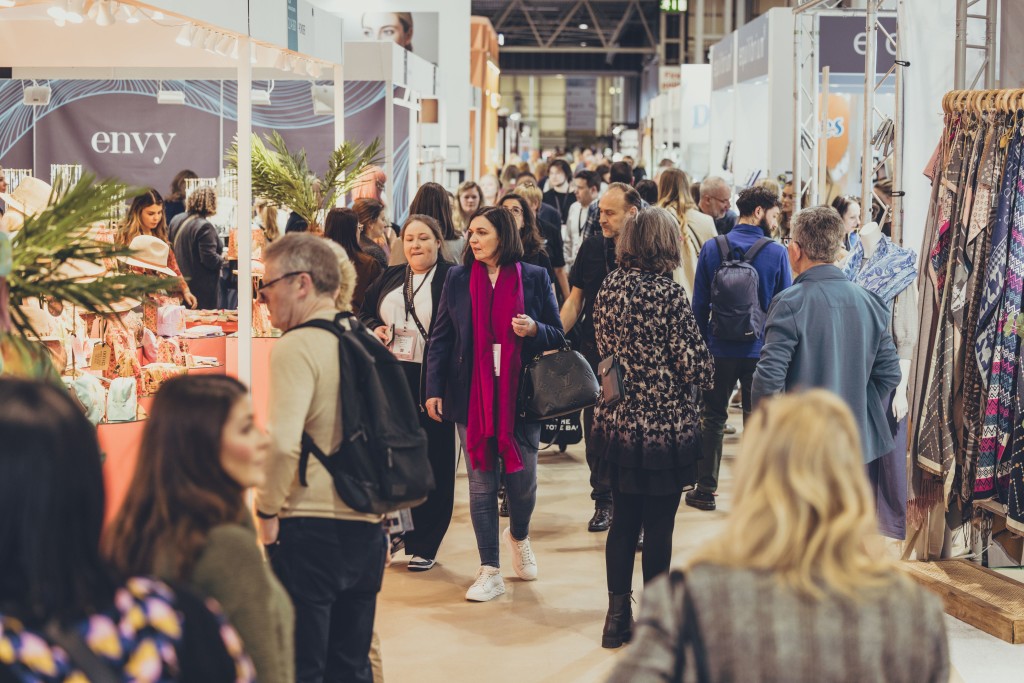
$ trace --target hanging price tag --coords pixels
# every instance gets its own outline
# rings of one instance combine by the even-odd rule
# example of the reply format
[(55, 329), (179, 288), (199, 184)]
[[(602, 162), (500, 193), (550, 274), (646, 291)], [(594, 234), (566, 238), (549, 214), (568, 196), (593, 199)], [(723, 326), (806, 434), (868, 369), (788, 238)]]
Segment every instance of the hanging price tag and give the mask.
[(110, 360), (111, 352), (111, 347), (107, 344), (102, 342), (94, 345), (90, 365), (90, 369), (94, 370), (101, 371), (107, 368)]

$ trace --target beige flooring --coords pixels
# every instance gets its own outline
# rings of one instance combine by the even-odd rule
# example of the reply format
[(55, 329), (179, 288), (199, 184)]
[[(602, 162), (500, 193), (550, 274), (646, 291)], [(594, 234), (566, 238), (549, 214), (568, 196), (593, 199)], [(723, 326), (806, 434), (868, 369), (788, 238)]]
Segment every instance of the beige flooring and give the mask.
[[(604, 557), (605, 533), (589, 533), (585, 527), (594, 509), (589, 497), (588, 471), (581, 443), (561, 455), (554, 449), (540, 452), (538, 501), (531, 528), (532, 545), (538, 561), (539, 577), (534, 583), (517, 580), (503, 551), (501, 564), (507, 593), (488, 603), (469, 603), (464, 600), (465, 589), (473, 582), (479, 562), (469, 516), (467, 481), (463, 470), (458, 478), (454, 518), (435, 567), (429, 573), (408, 573), (403, 555), (387, 570), (378, 605), (377, 627), (382, 641), (385, 677), (388, 683), (419, 682), (565, 683), (603, 680), (615, 661), (617, 651), (601, 649), (600, 639), (607, 602)], [(674, 538), (676, 560), (720, 529), (728, 505), (731, 486), (731, 462), (727, 458), (722, 467), (722, 488), (717, 512), (702, 512), (680, 504)], [(642, 584), (638, 553), (634, 583), (637, 598)], [(726, 437), (726, 458), (736, 449), (736, 437)]]

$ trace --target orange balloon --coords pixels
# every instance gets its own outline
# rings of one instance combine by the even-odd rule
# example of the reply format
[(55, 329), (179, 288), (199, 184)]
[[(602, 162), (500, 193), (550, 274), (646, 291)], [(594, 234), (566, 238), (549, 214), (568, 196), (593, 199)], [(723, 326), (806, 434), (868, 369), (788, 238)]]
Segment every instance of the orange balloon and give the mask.
[(848, 150), (849, 144), (850, 110), (848, 101), (844, 96), (832, 94), (828, 96), (827, 113), (827, 131), (826, 135), (827, 143), (826, 163), (829, 170), (833, 170), (842, 161)]

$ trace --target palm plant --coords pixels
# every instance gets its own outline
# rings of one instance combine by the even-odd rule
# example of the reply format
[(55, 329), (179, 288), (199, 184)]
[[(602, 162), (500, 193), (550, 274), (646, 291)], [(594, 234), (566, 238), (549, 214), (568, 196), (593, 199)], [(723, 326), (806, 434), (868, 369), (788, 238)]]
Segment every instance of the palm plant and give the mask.
[(22, 227), (7, 245), (0, 245), (0, 354), (0, 372), (10, 372), (31, 367), (22, 374), (50, 374), (38, 361), (45, 356), (38, 345), (28, 340), (39, 335), (17, 305), (26, 299), (47, 297), (78, 308), (83, 312), (104, 315), (112, 313), (112, 306), (124, 299), (137, 299), (167, 288), (167, 281), (156, 277), (128, 274), (114, 274), (96, 279), (81, 278), (65, 265), (76, 261), (102, 266), (107, 262), (132, 254), (128, 247), (99, 240), (90, 235), (89, 226), (105, 220), (110, 214), (112, 206), (123, 198), (127, 188), (113, 181), (96, 182), (93, 176), (87, 174), (69, 188), (54, 188), (51, 205), (38, 215), (26, 218)]
[[(366, 168), (379, 163), (380, 139), (375, 139), (368, 145), (346, 142), (332, 152), (329, 159), (327, 171), (322, 178), (311, 172), (305, 150), (291, 152), (283, 138), (276, 130), (266, 135), (266, 144), (254, 133), (252, 137), (252, 190), (254, 196), (264, 197), (281, 206), (286, 206), (305, 219), (310, 226), (316, 225), (318, 213), (321, 208), (334, 206), (338, 199), (352, 188)], [(227, 152), (226, 158), (229, 168), (238, 169), (237, 141)]]

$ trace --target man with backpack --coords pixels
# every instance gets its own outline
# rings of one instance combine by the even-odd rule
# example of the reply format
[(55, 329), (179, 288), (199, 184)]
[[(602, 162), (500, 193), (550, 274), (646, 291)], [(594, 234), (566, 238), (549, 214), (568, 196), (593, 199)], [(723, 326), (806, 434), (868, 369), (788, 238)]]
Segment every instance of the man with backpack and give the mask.
[(295, 608), (296, 680), (300, 683), (317, 683), (332, 680), (372, 683), (370, 654), (377, 595), (381, 586), (387, 545), (379, 514), (357, 511), (340, 496), (331, 473), (319, 460), (303, 454), (307, 438), (317, 450), (338, 459), (343, 435), (340, 400), (342, 382), (358, 380), (342, 376), (338, 337), (330, 331), (307, 325), (319, 321), (333, 323), (338, 312), (334, 298), (340, 287), (351, 288), (354, 284), (342, 282), (337, 256), (324, 239), (304, 232), (282, 236), (265, 250), (265, 274), (258, 296), (267, 304), (273, 325), (287, 333), (275, 343), (270, 360), (268, 424), (272, 445), (264, 484), (257, 489), (256, 504), (261, 540), (267, 547), (272, 568), (292, 599)]
[(740, 217), (731, 232), (704, 243), (698, 259), (692, 304), (697, 323), (715, 360), (715, 388), (705, 392), (702, 422), (702, 458), (699, 462), (697, 487), (685, 495), (686, 505), (703, 510), (714, 510), (724, 431), (728, 415), (729, 399), (738, 380), (741, 388), (744, 423), (751, 412), (751, 389), (754, 372), (763, 346), (766, 314), (773, 297), (793, 283), (786, 249), (767, 237), (781, 210), (779, 198), (768, 188), (752, 187), (741, 191), (736, 202)]

